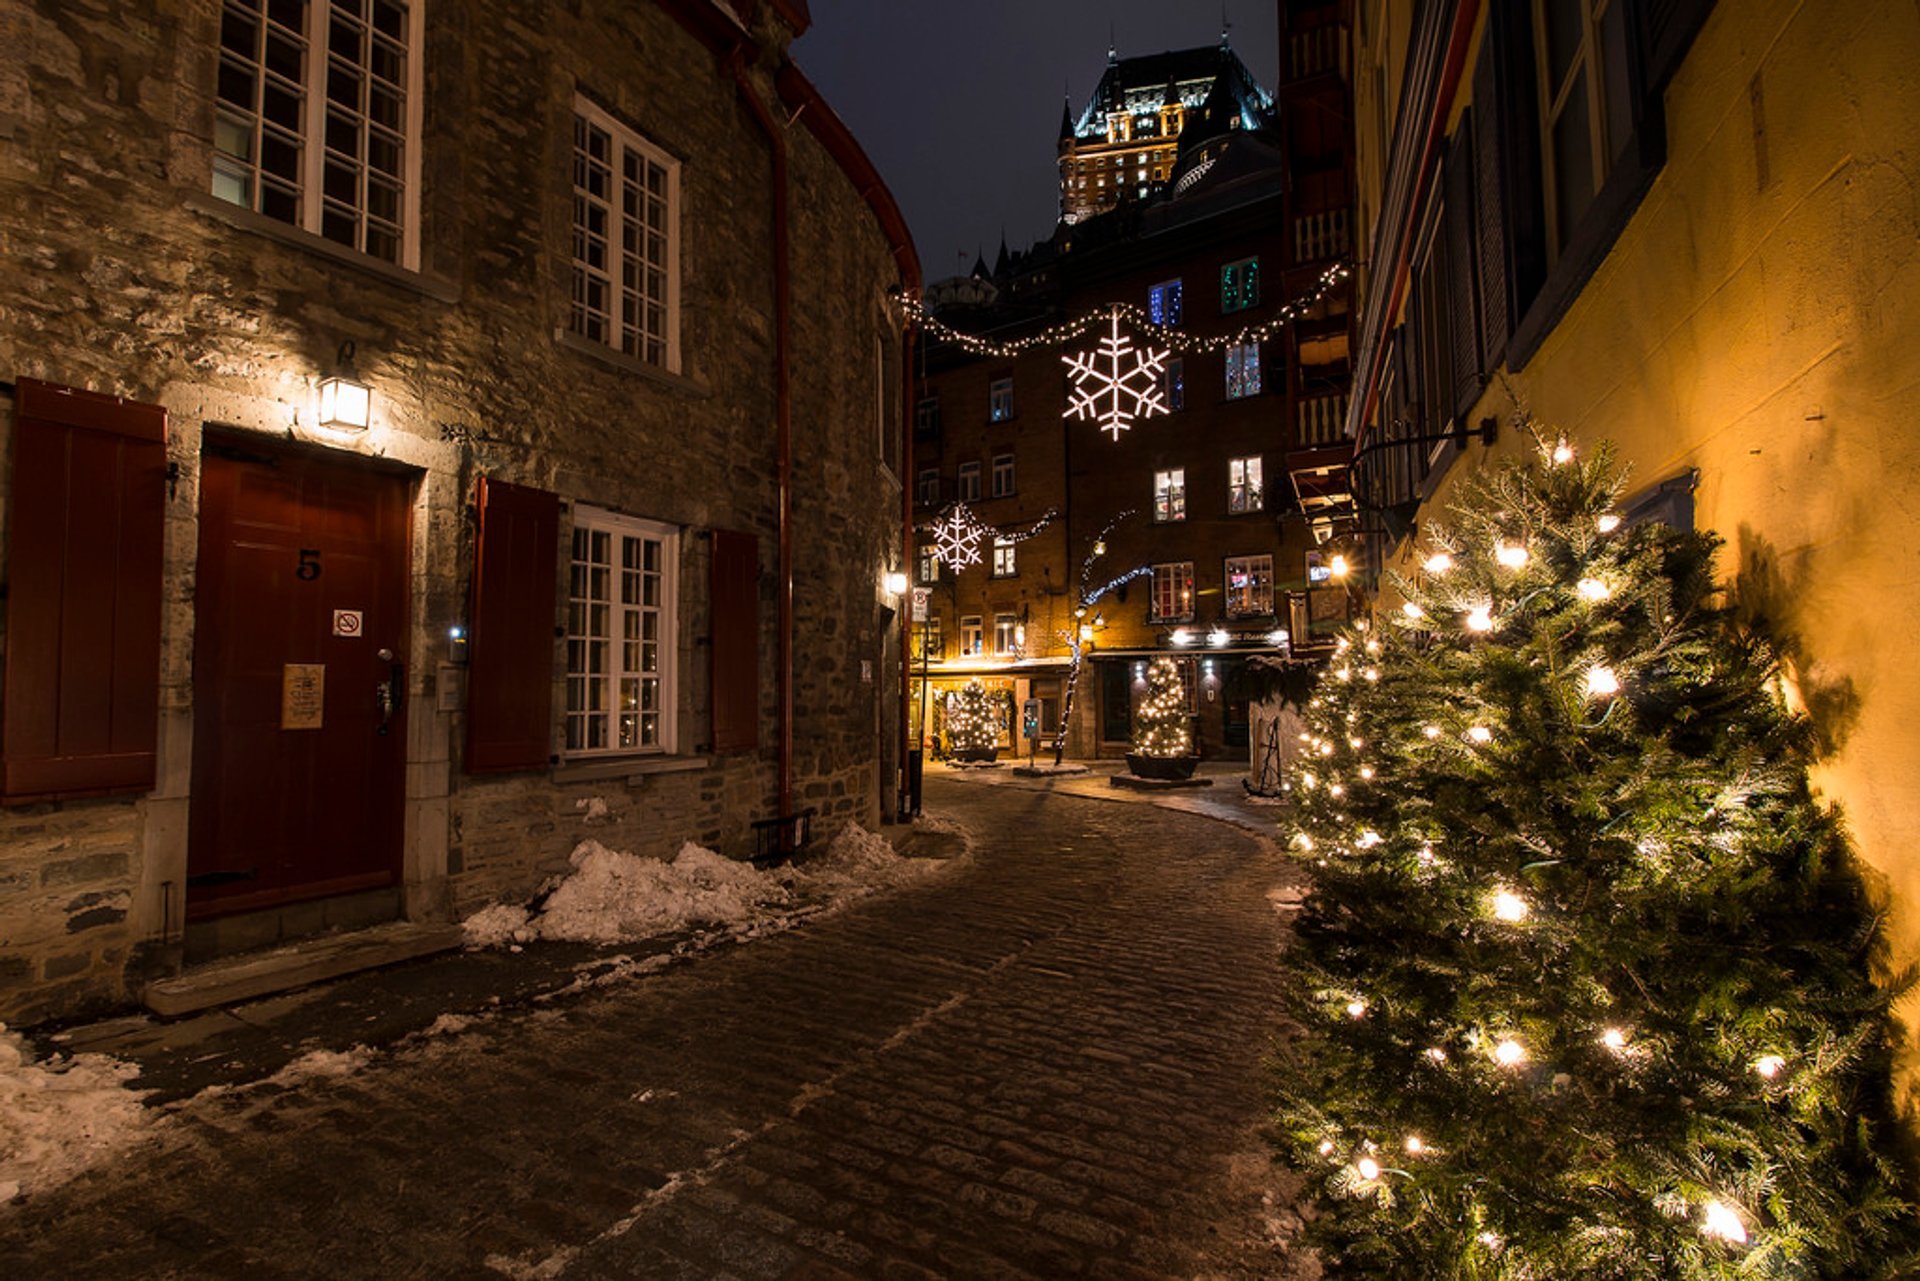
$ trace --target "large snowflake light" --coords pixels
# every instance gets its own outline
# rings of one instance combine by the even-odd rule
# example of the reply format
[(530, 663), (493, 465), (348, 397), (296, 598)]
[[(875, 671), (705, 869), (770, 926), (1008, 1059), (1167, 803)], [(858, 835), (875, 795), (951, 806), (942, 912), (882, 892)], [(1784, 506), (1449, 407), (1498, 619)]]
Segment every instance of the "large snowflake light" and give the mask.
[(955, 503), (929, 528), (936, 557), (951, 570), (957, 571), (982, 560), (981, 544), (990, 529), (975, 517), (965, 503)]
[(1134, 419), (1170, 413), (1163, 392), (1163, 377), (1170, 351), (1143, 347), (1137, 351), (1122, 330), (1118, 310), (1111, 315), (1109, 332), (1093, 351), (1062, 355), (1073, 384), (1065, 418), (1097, 421), (1117, 441), (1121, 432), (1130, 428)]

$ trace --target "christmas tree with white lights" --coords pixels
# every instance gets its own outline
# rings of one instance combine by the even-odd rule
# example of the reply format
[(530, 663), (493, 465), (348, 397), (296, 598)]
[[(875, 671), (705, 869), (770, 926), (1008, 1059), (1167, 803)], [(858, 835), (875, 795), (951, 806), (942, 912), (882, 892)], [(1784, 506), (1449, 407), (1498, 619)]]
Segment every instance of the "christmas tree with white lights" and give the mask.
[(1811, 725), (1782, 706), (1777, 656), (1718, 603), (1711, 536), (1623, 522), (1616, 508), (1623, 478), (1605, 447), (1584, 460), (1562, 441), (1543, 440), (1536, 461), (1508, 464), (1466, 484), (1447, 528), (1426, 530), (1421, 565), (1384, 623), (1345, 636), (1306, 712), (1301, 755), (1289, 778), (1294, 848), (1315, 875), (1290, 956), (1298, 1036), (1287, 1048), (1280, 1078), (1282, 1127), (1327, 1208), (1313, 1229), (1327, 1260), (1351, 1276), (1420, 1278), (1868, 1277), (1920, 1275), (1915, 1209), (1904, 1193), (1888, 1084), (1894, 1037), (1887, 1007), (1905, 981), (1877, 983), (1883, 940), (1840, 823), (1808, 793)]
[(1185, 688), (1177, 666), (1171, 658), (1161, 654), (1153, 659), (1146, 672), (1147, 689), (1135, 713), (1132, 751), (1137, 755), (1156, 758), (1178, 758), (1192, 755), (1192, 745)]
[(960, 759), (992, 759), (997, 745), (999, 726), (993, 706), (981, 681), (975, 677), (960, 692), (949, 696), (946, 720), (953, 755)]

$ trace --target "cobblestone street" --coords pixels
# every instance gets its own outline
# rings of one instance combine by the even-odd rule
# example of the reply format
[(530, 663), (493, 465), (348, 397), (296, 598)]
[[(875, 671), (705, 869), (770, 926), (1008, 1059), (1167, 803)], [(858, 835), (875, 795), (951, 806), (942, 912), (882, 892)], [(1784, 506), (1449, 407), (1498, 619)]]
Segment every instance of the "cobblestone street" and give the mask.
[(350, 1076), (200, 1096), (119, 1163), (52, 1193), (0, 1209), (0, 1274), (9, 1277), (1271, 1277), (1313, 1273), (1273, 1244), (1295, 1227), (1285, 1174), (1270, 1163), (1258, 1133), (1265, 1109), (1264, 1058), (1278, 1028), (1275, 957), (1286, 927), (1269, 894), (1295, 877), (1274, 846), (1219, 820), (1151, 805), (933, 776), (928, 805), (972, 829), (976, 850), (929, 881), (759, 941), (536, 1008), (508, 1008), (461, 1031), (379, 1055)]

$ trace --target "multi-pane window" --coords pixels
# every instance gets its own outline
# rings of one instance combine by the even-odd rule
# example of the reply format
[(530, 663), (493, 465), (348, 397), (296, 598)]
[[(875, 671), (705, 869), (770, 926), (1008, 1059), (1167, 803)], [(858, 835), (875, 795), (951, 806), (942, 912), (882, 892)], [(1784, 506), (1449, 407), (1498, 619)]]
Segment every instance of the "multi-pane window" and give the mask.
[(572, 171), (573, 196), (571, 332), (653, 365), (672, 370), (678, 368), (677, 263), (678, 163), (586, 100), (576, 100), (573, 128)]
[(1226, 352), (1225, 375), (1225, 392), (1228, 399), (1235, 399), (1258, 395), (1261, 390), (1261, 374), (1259, 346), (1257, 342), (1230, 345)]
[(959, 500), (967, 502), (979, 501), (981, 494), (981, 466), (978, 461), (959, 463), (957, 474), (957, 496)]
[(1258, 456), (1229, 459), (1228, 492), (1230, 513), (1258, 512), (1263, 506), (1262, 459)]
[(1153, 494), (1153, 519), (1159, 522), (1182, 521), (1185, 516), (1184, 468), (1155, 471)]
[(940, 400), (938, 396), (927, 396), (917, 401), (915, 408), (915, 432), (917, 436), (930, 436), (939, 434), (941, 426)]
[(940, 574), (940, 562), (937, 549), (930, 547), (921, 547), (916, 550), (916, 580), (924, 585), (938, 582)]
[(566, 708), (566, 748), (569, 754), (670, 751), (674, 749), (673, 694), (676, 583), (679, 534), (673, 527), (579, 506), (572, 533), (568, 594)]
[(981, 616), (965, 616), (960, 619), (960, 657), (980, 656), (984, 651), (984, 641), (982, 620)]
[(1013, 453), (995, 455), (992, 460), (991, 479), (991, 493), (993, 497), (1009, 496), (1015, 494), (1015, 463)]
[(1152, 568), (1152, 582), (1149, 606), (1149, 621), (1169, 621), (1189, 619), (1193, 616), (1193, 567), (1191, 562), (1156, 564)]
[(1535, 30), (1545, 175), (1544, 188), (1550, 246), (1555, 256), (1565, 249), (1574, 228), (1632, 136), (1632, 100), (1628, 68), (1628, 35), (1624, 0), (1535, 0)]
[(1183, 285), (1179, 278), (1152, 285), (1148, 293), (1148, 311), (1151, 322), (1156, 325), (1177, 326), (1183, 322)]
[(222, 10), (211, 190), (215, 196), (387, 262), (412, 265), (413, 194), (408, 180), (419, 138), (418, 112), (410, 97), (419, 8), (394, 0), (225, 0)]
[(1011, 577), (1017, 573), (1016, 544), (1008, 539), (995, 538), (992, 545), (991, 576), (996, 578)]
[(1010, 376), (994, 379), (989, 385), (989, 420), (993, 422), (1009, 421), (1013, 415), (1013, 380)]
[(1228, 558), (1225, 563), (1226, 613), (1229, 618), (1272, 615), (1273, 611), (1273, 572), (1271, 554), (1246, 557)]
[(1016, 616), (1011, 614), (1000, 614), (995, 616), (994, 641), (994, 654), (1002, 656), (1015, 656), (1019, 653), (1020, 630)]
[(1184, 409), (1184, 357), (1175, 356), (1168, 360), (1163, 377), (1163, 394), (1170, 411), (1179, 411)]
[(938, 467), (921, 469), (918, 473), (916, 481), (915, 500), (918, 505), (929, 507), (936, 505), (939, 501), (940, 475)]
[(1224, 265), (1221, 269), (1221, 309), (1224, 314), (1251, 308), (1259, 303), (1259, 263), (1257, 257), (1250, 257)]

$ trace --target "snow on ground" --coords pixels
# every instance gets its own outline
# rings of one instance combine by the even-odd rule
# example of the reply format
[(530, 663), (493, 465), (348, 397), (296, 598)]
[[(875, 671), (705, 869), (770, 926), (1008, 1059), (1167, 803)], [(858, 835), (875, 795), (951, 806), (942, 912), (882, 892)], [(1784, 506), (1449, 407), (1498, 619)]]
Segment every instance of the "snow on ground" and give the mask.
[(127, 1088), (126, 1082), (138, 1073), (138, 1067), (100, 1054), (58, 1056), (35, 1064), (21, 1039), (0, 1025), (0, 1203), (62, 1183), (92, 1164), (126, 1147), (144, 1132), (149, 1122), (139, 1092)]
[(357, 1044), (344, 1051), (315, 1049), (288, 1063), (267, 1080), (267, 1084), (289, 1087), (317, 1080), (344, 1078), (358, 1073), (372, 1062), (376, 1051), (363, 1044)]

